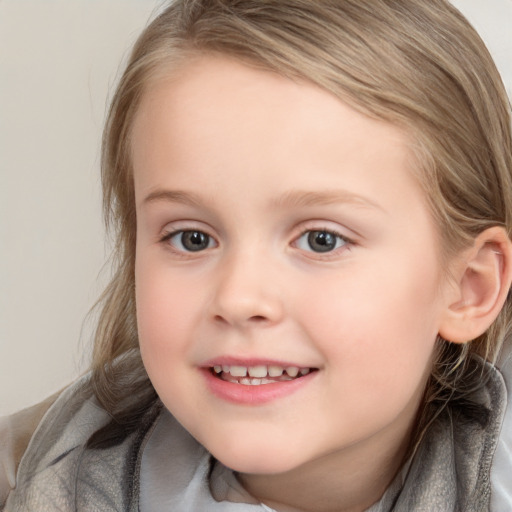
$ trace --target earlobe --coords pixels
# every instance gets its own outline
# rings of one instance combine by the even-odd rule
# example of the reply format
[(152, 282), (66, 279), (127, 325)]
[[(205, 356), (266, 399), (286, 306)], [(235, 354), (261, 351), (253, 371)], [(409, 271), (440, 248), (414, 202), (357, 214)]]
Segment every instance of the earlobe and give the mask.
[(476, 338), (485, 332), (497, 317), (505, 302), (511, 285), (512, 277), (512, 244), (503, 228), (499, 227), (492, 227), (482, 232), (476, 238), (473, 246), (463, 253), (460, 266), (458, 270), (455, 283), (457, 299), (449, 303), (446, 309), (439, 332), (440, 336), (447, 340), (457, 343), (464, 343)]

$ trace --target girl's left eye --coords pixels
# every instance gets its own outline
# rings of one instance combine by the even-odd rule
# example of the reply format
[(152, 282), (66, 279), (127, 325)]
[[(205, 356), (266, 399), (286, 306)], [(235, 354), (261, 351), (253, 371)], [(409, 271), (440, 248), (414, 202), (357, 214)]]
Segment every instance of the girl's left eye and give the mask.
[(348, 240), (339, 234), (326, 230), (308, 230), (297, 239), (296, 247), (302, 250), (318, 253), (326, 253), (331, 252), (347, 244)]
[(176, 250), (183, 252), (198, 252), (215, 246), (215, 241), (210, 235), (198, 230), (181, 230), (170, 233), (163, 238), (162, 241), (167, 242)]

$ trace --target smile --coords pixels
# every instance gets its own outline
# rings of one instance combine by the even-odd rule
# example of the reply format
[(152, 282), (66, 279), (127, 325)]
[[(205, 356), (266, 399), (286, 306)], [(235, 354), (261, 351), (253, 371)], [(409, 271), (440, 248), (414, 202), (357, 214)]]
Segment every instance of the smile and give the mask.
[(245, 366), (238, 361), (234, 364), (224, 364), (232, 361), (213, 362), (200, 368), (208, 388), (213, 395), (225, 401), (240, 405), (251, 406), (262, 405), (280, 399), (297, 392), (312, 382), (319, 373), (318, 368), (288, 365), (270, 364), (255, 361)]
[(272, 365), (243, 366), (235, 365), (216, 365), (211, 368), (212, 373), (219, 378), (227, 382), (249, 386), (255, 386), (290, 381), (306, 375), (315, 370), (314, 368), (300, 368), (296, 366), (284, 367)]

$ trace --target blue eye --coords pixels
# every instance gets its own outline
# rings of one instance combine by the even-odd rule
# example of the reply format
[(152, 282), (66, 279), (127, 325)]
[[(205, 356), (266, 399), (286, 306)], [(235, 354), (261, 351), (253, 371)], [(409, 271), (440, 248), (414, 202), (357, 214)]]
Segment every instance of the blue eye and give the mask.
[(197, 230), (180, 230), (165, 236), (163, 240), (169, 242), (175, 250), (186, 252), (198, 252), (215, 246), (214, 239), (204, 232)]
[(296, 245), (300, 250), (311, 251), (318, 253), (325, 253), (330, 252), (343, 246), (349, 242), (343, 237), (333, 232), (325, 230), (309, 230), (302, 234), (297, 241)]

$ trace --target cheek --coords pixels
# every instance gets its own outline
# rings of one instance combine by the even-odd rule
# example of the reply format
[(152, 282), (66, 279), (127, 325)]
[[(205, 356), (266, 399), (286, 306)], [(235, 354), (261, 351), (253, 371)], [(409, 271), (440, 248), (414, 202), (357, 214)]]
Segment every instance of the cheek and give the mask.
[(391, 384), (406, 379), (413, 381), (415, 373), (420, 379), (428, 371), (438, 328), (439, 309), (436, 267), (432, 266), (428, 269), (418, 268), (404, 261), (394, 266), (386, 266), (381, 263), (372, 268), (366, 265), (360, 271), (353, 269), (350, 275), (344, 275), (335, 280), (327, 280), (320, 284), (311, 283), (311, 287), (318, 286), (317, 291), (307, 295), (316, 297), (314, 307), (304, 298), (301, 306), (303, 327), (321, 350), (325, 359), (336, 364), (336, 378), (357, 378), (372, 388), (384, 382)]
[[(342, 335), (352, 336), (356, 333), (375, 330), (384, 332), (393, 331), (397, 332), (418, 331), (430, 331), (439, 314), (437, 280), (433, 272), (424, 271), (412, 268), (410, 264), (399, 266), (401, 270), (389, 271), (381, 266), (372, 271), (367, 268), (354, 268), (349, 272), (321, 279), (313, 278), (304, 286), (301, 294), (296, 295), (301, 298), (300, 307), (308, 316), (317, 329), (327, 332), (336, 332)], [(304, 289), (308, 289), (308, 293), (304, 295)], [(311, 302), (312, 295), (316, 299)]]
[(435, 297), (434, 286), (411, 285), (406, 275), (403, 281), (395, 276), (370, 275), (360, 276), (354, 274), (345, 280), (346, 288), (340, 295), (339, 287), (333, 287), (332, 293), (339, 295), (337, 300), (325, 293), (309, 318), (311, 322), (307, 328), (326, 360), (326, 377), (330, 383), (329, 389), (333, 392), (324, 396), (323, 407), (327, 411), (335, 403), (343, 404), (343, 412), (336, 421), (340, 430), (346, 426), (345, 411), (350, 411), (351, 416), (350, 425), (358, 425), (360, 430), (380, 428), (402, 415), (403, 411), (409, 411), (407, 415), (414, 414), (420, 400), (430, 371), (436, 334), (435, 308), (432, 301)]
[(167, 269), (152, 262), (147, 262), (141, 259), (136, 266), (136, 299), (139, 342), (142, 359), (150, 380), (167, 408), (182, 417), (188, 410), (188, 404), (182, 400), (189, 395), (189, 374), (192, 363), (190, 359), (190, 349), (197, 323), (197, 305), (200, 299), (195, 292), (196, 288), (192, 286), (180, 286), (180, 282), (176, 280), (176, 276), (170, 276)]
[(199, 300), (195, 286), (182, 287), (175, 277), (169, 275), (168, 271), (161, 265), (140, 258), (136, 265), (135, 273), (137, 321), (140, 345), (143, 358), (147, 365), (157, 365), (172, 362), (175, 355), (183, 349), (183, 345), (193, 327), (193, 319), (195, 315), (195, 306)]

